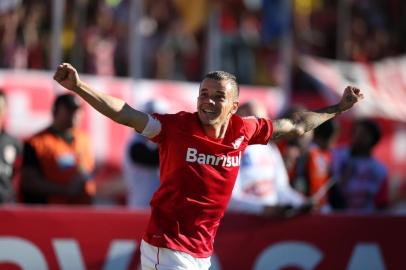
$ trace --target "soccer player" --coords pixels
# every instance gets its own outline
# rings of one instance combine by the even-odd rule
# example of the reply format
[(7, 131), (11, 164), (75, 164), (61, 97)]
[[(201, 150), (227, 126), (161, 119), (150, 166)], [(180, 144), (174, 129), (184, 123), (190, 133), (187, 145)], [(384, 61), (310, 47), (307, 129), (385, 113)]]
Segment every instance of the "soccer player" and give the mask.
[(64, 63), (57, 68), (54, 78), (60, 85), (76, 93), (102, 114), (117, 122), (130, 127), (160, 145), (160, 186), (151, 201), (151, 217), (141, 244), (141, 261), (143, 269), (209, 269), (214, 237), (231, 195), (244, 150), (250, 144), (266, 144), (269, 140), (290, 136), (299, 136), (348, 109), (364, 97), (358, 88), (346, 87), (340, 103), (314, 112), (300, 112), (290, 119), (271, 120), (253, 117), (241, 118), (235, 114), (238, 107), (239, 88), (235, 76), (223, 71), (210, 72), (206, 75), (200, 85), (197, 101), (197, 113), (181, 112), (174, 114), (147, 114), (131, 107), (124, 101), (97, 91), (79, 79), (77, 71), (70, 64)]

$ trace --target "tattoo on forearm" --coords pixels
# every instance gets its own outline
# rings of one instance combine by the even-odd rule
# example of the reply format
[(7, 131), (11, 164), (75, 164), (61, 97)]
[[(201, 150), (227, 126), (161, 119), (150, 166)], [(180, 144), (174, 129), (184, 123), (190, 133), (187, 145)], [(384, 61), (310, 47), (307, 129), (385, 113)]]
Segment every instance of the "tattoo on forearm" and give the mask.
[(299, 112), (299, 118), (304, 126), (306, 132), (314, 129), (326, 121), (332, 118), (341, 112), (337, 104), (332, 106), (328, 107), (318, 110), (314, 112)]
[(341, 111), (338, 104), (334, 105), (320, 109), (314, 112), (319, 113), (335, 114), (334, 115), (341, 113)]
[(317, 111), (302, 111), (294, 113), (290, 118), (277, 119), (273, 121), (273, 132), (272, 139), (278, 139), (284, 137), (294, 137), (303, 135), (304, 133), (314, 129), (326, 121), (332, 118), (336, 115), (340, 113), (338, 105), (334, 105), (326, 108), (321, 109)]
[(280, 119), (282, 120), (277, 120), (273, 121), (273, 130), (272, 139), (278, 139), (284, 135), (284, 134), (282, 126), (282, 121), (284, 120)]
[(324, 122), (329, 119), (329, 116), (324, 114), (314, 113), (309, 113), (309, 114), (304, 117), (303, 116), (303, 120), (302, 124), (304, 125), (305, 132), (315, 129), (318, 126)]

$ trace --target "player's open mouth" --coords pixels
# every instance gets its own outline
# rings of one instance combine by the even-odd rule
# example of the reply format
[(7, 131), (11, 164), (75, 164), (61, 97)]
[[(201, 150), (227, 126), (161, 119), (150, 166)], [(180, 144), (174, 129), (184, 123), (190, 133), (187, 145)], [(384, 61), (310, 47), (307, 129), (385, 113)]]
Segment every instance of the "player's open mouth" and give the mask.
[(216, 111), (211, 109), (202, 109), (201, 111), (205, 114), (209, 116), (214, 116), (216, 115)]

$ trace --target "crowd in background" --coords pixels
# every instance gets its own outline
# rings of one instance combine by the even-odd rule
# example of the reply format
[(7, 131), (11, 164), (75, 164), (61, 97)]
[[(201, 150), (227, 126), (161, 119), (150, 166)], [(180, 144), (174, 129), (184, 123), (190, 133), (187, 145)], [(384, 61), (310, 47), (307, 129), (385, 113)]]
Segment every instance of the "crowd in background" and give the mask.
[[(176, 80), (199, 81), (208, 66), (210, 34), (214, 31), (218, 44), (219, 68), (235, 73), (242, 84), (279, 85), (282, 76), (281, 59), (281, 51), (287, 48), (283, 38), (290, 37), (293, 45), (291, 50), (293, 57), (299, 53), (303, 53), (335, 59), (368, 62), (404, 53), (406, 41), (404, 37), (406, 3), (400, 0), (380, 1), (370, 1), (294, 0), (290, 1), (274, 0), (270, 1), (250, 0), (207, 1), (201, 0), (192, 1), (182, 0), (143, 0), (143, 14), (137, 19), (138, 25), (130, 25), (130, 0), (75, 0), (66, 2), (62, 33), (60, 38), (63, 54), (63, 61), (71, 62), (83, 73), (106, 75), (129, 76), (129, 55), (130, 33), (135, 26), (141, 37), (142, 77), (147, 78)], [(0, 6), (0, 67), (7, 68), (50, 69), (52, 20), (52, 0), (5, 0)]]
[[(271, 142), (266, 145), (250, 145), (242, 157), (240, 169), (228, 210), (274, 217), (289, 217), (313, 211), (318, 212), (346, 211), (360, 213), (367, 213), (390, 208), (389, 180), (387, 168), (372, 155), (373, 149), (381, 139), (381, 129), (377, 123), (367, 118), (353, 122), (353, 132), (347, 145), (339, 148), (335, 148), (335, 140), (339, 131), (337, 124), (331, 120), (298, 138)], [(52, 120), (46, 127), (25, 139), (22, 150), (20, 143), (5, 131), (4, 118), (7, 108), (7, 100), (4, 92), (0, 91), (1, 132), (0, 137), (0, 203), (57, 204), (73, 205), (82, 204), (98, 204), (102, 188), (95, 178), (95, 159), (88, 135), (79, 128), (81, 107), (80, 99), (72, 94), (66, 93), (56, 96), (51, 110)], [(159, 153), (157, 145), (134, 133), (127, 145), (123, 167), (122, 189), (112, 196), (122, 195), (126, 197), (124, 203), (133, 209), (149, 210), (149, 203), (159, 184)], [(266, 108), (252, 101), (241, 105), (237, 113), (243, 117), (248, 116), (267, 117)], [(155, 101), (149, 101), (142, 109), (150, 113), (166, 111), (166, 105)], [(294, 119), (296, 114), (302, 108), (292, 108), (285, 116)]]

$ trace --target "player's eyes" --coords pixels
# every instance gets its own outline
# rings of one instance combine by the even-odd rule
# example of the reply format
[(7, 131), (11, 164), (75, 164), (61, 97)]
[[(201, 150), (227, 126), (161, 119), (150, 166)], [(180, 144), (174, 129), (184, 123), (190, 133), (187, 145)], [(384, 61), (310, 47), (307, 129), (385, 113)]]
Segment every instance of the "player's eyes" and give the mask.
[(220, 101), (224, 101), (225, 100), (225, 96), (221, 95), (217, 95), (211, 96), (207, 93), (200, 93), (199, 96), (199, 98), (209, 98), (209, 97), (214, 100)]

